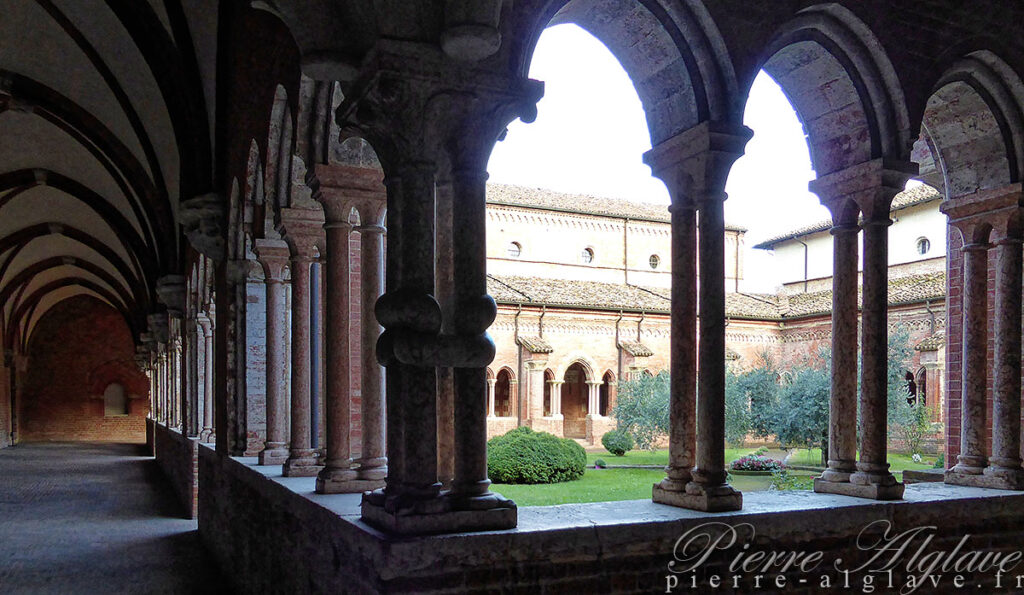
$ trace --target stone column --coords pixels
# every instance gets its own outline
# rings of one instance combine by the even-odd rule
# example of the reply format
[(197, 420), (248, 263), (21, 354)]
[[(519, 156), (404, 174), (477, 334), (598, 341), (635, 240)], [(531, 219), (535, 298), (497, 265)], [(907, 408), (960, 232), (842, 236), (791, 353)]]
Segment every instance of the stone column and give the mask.
[[(733, 162), (740, 156), (752, 133), (747, 127), (711, 120), (662, 142), (643, 157), (653, 173), (665, 183), (671, 197), (672, 241), (672, 276), (670, 442), (670, 456), (666, 479), (653, 487), (653, 501), (661, 503), (706, 511), (736, 510), (742, 507), (742, 495), (725, 482), (724, 438), (725, 325), (724, 215), (724, 186)], [(695, 212), (699, 212), (700, 234), (698, 239)], [(697, 317), (699, 309), (699, 354), (697, 350)], [(698, 279), (695, 259), (699, 260), (700, 274)], [(699, 283), (699, 296), (694, 286)]]
[(815, 491), (825, 493), (834, 492), (834, 483), (848, 483), (856, 468), (857, 430), (857, 357), (858, 335), (858, 220), (859, 210), (856, 204), (846, 193), (850, 190), (840, 181), (836, 183), (826, 175), (810, 183), (810, 190), (816, 193), (832, 214), (833, 260), (832, 322), (829, 419), (828, 467), (819, 478), (815, 478)]
[(562, 400), (562, 387), (565, 381), (554, 380), (549, 381), (551, 388), (551, 417), (556, 418), (562, 418), (561, 402)]
[(599, 406), (600, 388), (603, 382), (594, 380), (592, 381), (586, 381), (588, 388), (588, 407), (587, 411), (589, 416), (600, 416)]
[(283, 465), (288, 457), (287, 435), (288, 417), (288, 406), (283, 383), (286, 363), (285, 336), (285, 294), (284, 277), (289, 258), (289, 248), (283, 240), (259, 239), (255, 243), (255, 252), (264, 270), (266, 290), (266, 441), (263, 449), (259, 454), (259, 465)]
[(350, 434), (351, 424), (351, 367), (350, 326), (351, 306), (350, 235), (353, 227), (350, 221), (353, 205), (350, 197), (334, 190), (322, 189), (318, 199), (324, 207), (326, 238), (325, 284), (326, 288), (324, 346), (325, 380), (324, 414), (325, 426), (325, 466), (317, 475), (316, 489), (317, 493), (338, 493), (363, 491), (352, 484), (356, 477), (351, 454)]
[(544, 387), (545, 383), (544, 372), (547, 364), (547, 360), (533, 360), (526, 362), (529, 411), (532, 419), (538, 420), (544, 417)]
[(1024, 489), (1024, 470), (1021, 466), (1021, 398), (1022, 244), (1018, 208), (1013, 211), (1013, 225), (1003, 231), (1000, 238), (995, 241), (996, 258), (994, 383), (992, 454), (984, 474), (1002, 484), (995, 486), (1018, 490)]
[(365, 200), (360, 206), (361, 225), (355, 229), (360, 233), (361, 259), (360, 265), (361, 275), (361, 411), (362, 433), (361, 457), (355, 461), (357, 465), (356, 471), (358, 479), (374, 483), (365, 487), (380, 488), (387, 473), (387, 461), (384, 448), (385, 432), (384, 371), (377, 360), (376, 346), (381, 330), (374, 311), (375, 305), (384, 288), (384, 241), (385, 229), (383, 225), (385, 203), (382, 195), (379, 200)]
[(214, 408), (213, 401), (214, 350), (213, 327), (212, 318), (201, 313), (197, 320), (202, 333), (204, 352), (204, 373), (202, 386), (203, 396), (203, 426), (200, 435), (200, 441), (205, 443), (212, 442), (214, 437)]
[(282, 467), (283, 476), (293, 477), (315, 477), (321, 469), (311, 445), (312, 436), (311, 421), (311, 298), (310, 269), (317, 251), (317, 244), (323, 234), (323, 216), (320, 210), (290, 208), (281, 210), (282, 229), (291, 252), (291, 285), (292, 289), (291, 336), (291, 440), (289, 457)]
[(495, 392), (496, 378), (487, 378), (488, 390), (488, 417), (492, 418), (496, 417), (495, 412)]
[[(1021, 465), (1020, 443), (1021, 373), (1021, 233), (1022, 188), (1020, 183), (1005, 187), (981, 191), (948, 199), (940, 207), (963, 238), (962, 254), (963, 266), (962, 310), (963, 314), (961, 399), (961, 443), (957, 463), (945, 473), (945, 482), (952, 484), (1015, 490), (1024, 488)], [(989, 318), (988, 305), (988, 254), (993, 238), (996, 250), (994, 340), (994, 380), (991, 460), (986, 456), (988, 439), (987, 414)]]

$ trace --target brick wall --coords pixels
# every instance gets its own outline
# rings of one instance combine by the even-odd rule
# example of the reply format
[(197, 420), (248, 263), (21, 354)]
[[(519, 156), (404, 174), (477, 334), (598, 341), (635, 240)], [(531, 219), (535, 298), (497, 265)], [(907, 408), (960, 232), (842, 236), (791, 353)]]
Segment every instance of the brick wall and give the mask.
[[(81, 296), (63, 301), (45, 314), (39, 322), (28, 347), (28, 367), (23, 388), (19, 439), (29, 441), (43, 440), (110, 441), (143, 443), (145, 439), (145, 419), (148, 412), (148, 379), (134, 364), (135, 349), (129, 328), (119, 313), (109, 306), (91, 297)], [(129, 415), (105, 417), (103, 391), (110, 382), (117, 382), (124, 386), (129, 397)]]
[(197, 517), (198, 501), (198, 440), (185, 437), (180, 433), (159, 424), (153, 424), (153, 433), (156, 461), (168, 479), (183, 508), (184, 516), (193, 519)]

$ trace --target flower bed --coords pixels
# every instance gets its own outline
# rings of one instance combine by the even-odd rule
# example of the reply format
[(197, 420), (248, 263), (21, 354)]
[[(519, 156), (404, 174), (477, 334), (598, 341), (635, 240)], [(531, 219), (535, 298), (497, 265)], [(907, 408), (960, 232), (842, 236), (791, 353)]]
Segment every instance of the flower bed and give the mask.
[(761, 455), (747, 455), (732, 461), (730, 468), (734, 471), (758, 472), (769, 473), (784, 469), (785, 465), (780, 461)]

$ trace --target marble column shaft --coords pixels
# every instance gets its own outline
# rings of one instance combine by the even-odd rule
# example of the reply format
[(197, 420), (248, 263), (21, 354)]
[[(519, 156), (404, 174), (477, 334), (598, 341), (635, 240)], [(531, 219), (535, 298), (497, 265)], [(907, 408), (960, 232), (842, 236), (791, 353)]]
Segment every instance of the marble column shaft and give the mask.
[(214, 372), (214, 346), (212, 322), (209, 318), (200, 320), (204, 346), (203, 407), (203, 427), (200, 437), (202, 441), (206, 442), (210, 440), (214, 432), (213, 378)]
[(487, 378), (488, 390), (488, 417), (495, 417), (495, 392), (496, 378)]
[(995, 242), (996, 258), (994, 385), (994, 399), (992, 453), (986, 473), (1014, 475), (1018, 480), (1022, 474), (1020, 449), (1021, 445), (1021, 335), (1022, 313), (1022, 250), (1020, 237), (1005, 237)]
[(690, 480), (696, 453), (696, 385), (697, 345), (697, 225), (695, 205), (691, 203), (679, 203), (670, 207), (671, 219), (671, 268), (670, 403), (669, 462), (665, 477), (659, 485), (663, 490), (681, 492)]
[(888, 228), (891, 222), (886, 212), (863, 224), (864, 237), (863, 274), (862, 286), (861, 379), (860, 409), (861, 413), (860, 444), (861, 450), (856, 472), (851, 476), (851, 482), (860, 485), (875, 484), (885, 486), (896, 485), (896, 479), (888, 472), (887, 453), (887, 429), (888, 393), (887, 378), (888, 354)]
[(288, 260), (288, 247), (282, 240), (257, 240), (256, 250), (265, 275), (266, 301), (265, 333), (266, 351), (266, 441), (263, 449), (259, 454), (260, 465), (279, 465), (284, 463), (288, 455), (287, 441), (288, 427), (288, 405), (285, 392), (284, 377), (286, 362), (285, 294), (284, 275)]
[(292, 289), (291, 338), (291, 440), (289, 458), (284, 464), (283, 471), (284, 476), (311, 476), (319, 472), (315, 454), (311, 447), (311, 426), (310, 409), (311, 405), (310, 312), (311, 303), (310, 290), (310, 268), (313, 256), (310, 251), (300, 249), (293, 252), (291, 262)]
[(725, 398), (725, 297), (724, 264), (724, 193), (716, 194), (712, 193), (704, 197), (699, 206), (699, 220), (700, 230), (698, 253), (700, 271), (698, 304), (699, 314), (699, 331), (697, 425), (699, 434), (696, 463), (692, 473), (694, 482), (709, 487), (724, 485), (726, 479), (725, 460)]
[(988, 244), (968, 243), (962, 247), (963, 267), (963, 320), (961, 402), (961, 446), (957, 464), (951, 471), (968, 474), (981, 474), (987, 463), (986, 451), (988, 314), (987, 284), (988, 278)]
[(821, 477), (827, 481), (846, 482), (856, 470), (857, 426), (857, 354), (858, 332), (858, 228), (854, 223), (832, 227), (833, 249), (832, 338), (828, 467)]
[(383, 240), (385, 229), (381, 225), (370, 223), (357, 228), (360, 234), (361, 250), (361, 404), (362, 439), (361, 458), (357, 460), (357, 474), (360, 479), (383, 480), (387, 473), (387, 461), (384, 450), (385, 415), (384, 408), (384, 371), (376, 359), (376, 345), (381, 329), (374, 312), (375, 303), (383, 291)]

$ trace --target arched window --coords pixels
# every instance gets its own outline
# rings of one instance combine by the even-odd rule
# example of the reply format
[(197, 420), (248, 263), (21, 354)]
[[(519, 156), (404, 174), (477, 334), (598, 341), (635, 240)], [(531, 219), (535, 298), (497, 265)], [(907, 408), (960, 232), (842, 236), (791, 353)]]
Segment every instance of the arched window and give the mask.
[(106, 387), (103, 394), (104, 402), (104, 413), (106, 417), (117, 416), (129, 415), (129, 405), (127, 396), (124, 387), (118, 383), (112, 383)]
[(548, 368), (544, 373), (543, 405), (543, 416), (550, 416), (552, 413), (552, 383), (554, 380), (554, 373)]
[(922, 237), (917, 240), (916, 245), (916, 250), (919, 255), (923, 255), (927, 254), (930, 250), (930, 242), (926, 237)]
[(580, 256), (581, 262), (585, 264), (589, 264), (593, 262), (594, 256), (594, 252), (592, 248), (588, 247), (583, 249)]
[(652, 254), (649, 258), (649, 265), (652, 270), (657, 269), (660, 264), (660, 257), (656, 254)]
[(507, 248), (507, 256), (510, 258), (519, 258), (521, 254), (522, 248), (521, 244), (513, 241), (514, 242), (510, 242)]
[(607, 417), (610, 413), (613, 397), (613, 391), (612, 386), (614, 382), (614, 376), (611, 371), (607, 371), (602, 378), (603, 382), (600, 387), (599, 394), (599, 414)]
[(497, 373), (494, 397), (495, 401), (495, 415), (499, 417), (511, 417), (511, 373), (506, 369), (502, 369)]

